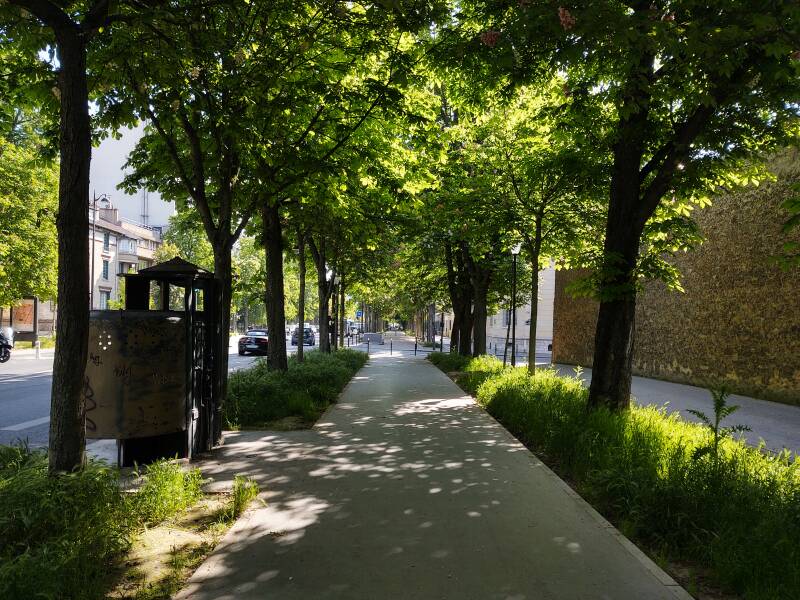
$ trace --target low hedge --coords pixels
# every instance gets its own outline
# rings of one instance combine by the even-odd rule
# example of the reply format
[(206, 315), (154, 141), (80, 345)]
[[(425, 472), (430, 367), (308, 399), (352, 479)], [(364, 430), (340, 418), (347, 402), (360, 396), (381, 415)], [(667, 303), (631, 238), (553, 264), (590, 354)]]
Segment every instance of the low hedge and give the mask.
[[(524, 368), (504, 369), (497, 359), (483, 357), (460, 364), (460, 370), (468, 375), (466, 389), (473, 389), (478, 402), (511, 432), (577, 488), (580, 494), (620, 527), (624, 534), (643, 543), (653, 554), (673, 560), (685, 560), (709, 568), (720, 586), (755, 599), (800, 598), (800, 461), (789, 453), (773, 454), (732, 439), (722, 440), (718, 459), (695, 451), (709, 445), (710, 429), (682, 420), (678, 414), (650, 407), (634, 407), (620, 414), (606, 410), (587, 410), (588, 392), (577, 378), (561, 377), (551, 370), (541, 370), (532, 378)], [(433, 362), (450, 366), (458, 359), (432, 358)]]
[(229, 376), (228, 398), (223, 410), (226, 428), (232, 429), (263, 426), (286, 417), (299, 417), (308, 422), (313, 422), (337, 396), (354, 375), (368, 361), (365, 353), (349, 349), (342, 349), (330, 353), (314, 352), (306, 353), (304, 362), (298, 362), (296, 357), (290, 357), (288, 371), (284, 372), (270, 369), (266, 361), (260, 359), (253, 367), (235, 372)]

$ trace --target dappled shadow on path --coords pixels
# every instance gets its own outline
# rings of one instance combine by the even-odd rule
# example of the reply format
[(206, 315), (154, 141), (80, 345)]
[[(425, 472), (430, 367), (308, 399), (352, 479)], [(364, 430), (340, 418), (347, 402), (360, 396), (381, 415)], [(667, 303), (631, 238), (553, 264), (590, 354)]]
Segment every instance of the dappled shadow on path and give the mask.
[(541, 485), (553, 477), (543, 465), (431, 365), (414, 357), (375, 357), (353, 380), (338, 403), (309, 431), (277, 432), (238, 432), (228, 434), (220, 457), (202, 464), (204, 475), (214, 478), (209, 489), (226, 488), (236, 472), (258, 480), (266, 506), (250, 512), (235, 526), (212, 559), (199, 569), (180, 598), (602, 598), (604, 594), (586, 595), (596, 588), (585, 577), (623, 582), (620, 597), (637, 597), (639, 582), (597, 558), (606, 553), (599, 542), (603, 532), (589, 514), (579, 511), (576, 522), (574, 501), (561, 485)]

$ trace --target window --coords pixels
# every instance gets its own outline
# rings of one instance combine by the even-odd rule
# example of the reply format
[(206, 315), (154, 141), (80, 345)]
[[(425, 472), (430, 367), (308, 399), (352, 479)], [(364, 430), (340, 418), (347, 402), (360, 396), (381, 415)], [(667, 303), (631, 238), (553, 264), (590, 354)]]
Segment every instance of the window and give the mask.
[(507, 328), (510, 323), (511, 319), (511, 310), (507, 309), (503, 311), (503, 322), (502, 326)]
[(136, 248), (134, 240), (126, 239), (120, 242), (120, 252), (130, 254), (136, 254)]
[(109, 250), (110, 246), (110, 235), (107, 231), (103, 235), (103, 249), (107, 251)]
[(105, 281), (109, 279), (109, 261), (107, 260), (103, 260), (102, 273), (102, 277)]
[(108, 310), (108, 306), (111, 292), (104, 290), (100, 292), (100, 310)]

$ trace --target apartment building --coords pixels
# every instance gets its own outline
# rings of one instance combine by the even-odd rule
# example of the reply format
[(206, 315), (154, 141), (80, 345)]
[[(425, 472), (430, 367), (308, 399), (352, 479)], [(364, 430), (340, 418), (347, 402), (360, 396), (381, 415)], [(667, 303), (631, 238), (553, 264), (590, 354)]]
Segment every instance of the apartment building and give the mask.
[(132, 272), (151, 266), (154, 262), (155, 252), (162, 242), (162, 228), (143, 225), (120, 217), (118, 209), (109, 201), (104, 199), (97, 202), (91, 201), (89, 209), (90, 231), (90, 308), (103, 310), (109, 308), (109, 302), (120, 300), (120, 278), (116, 276), (121, 273)]

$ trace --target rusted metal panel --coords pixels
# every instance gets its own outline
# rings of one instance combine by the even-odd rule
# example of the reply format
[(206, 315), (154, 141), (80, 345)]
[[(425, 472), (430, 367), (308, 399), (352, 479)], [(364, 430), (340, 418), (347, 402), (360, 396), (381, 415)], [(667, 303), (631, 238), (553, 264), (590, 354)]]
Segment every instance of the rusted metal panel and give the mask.
[(86, 413), (86, 434), (88, 438), (125, 439), (158, 435), (185, 430), (187, 424), (186, 395), (186, 331), (184, 317), (173, 313), (146, 311), (92, 311), (90, 322), (89, 349), (84, 390)]

